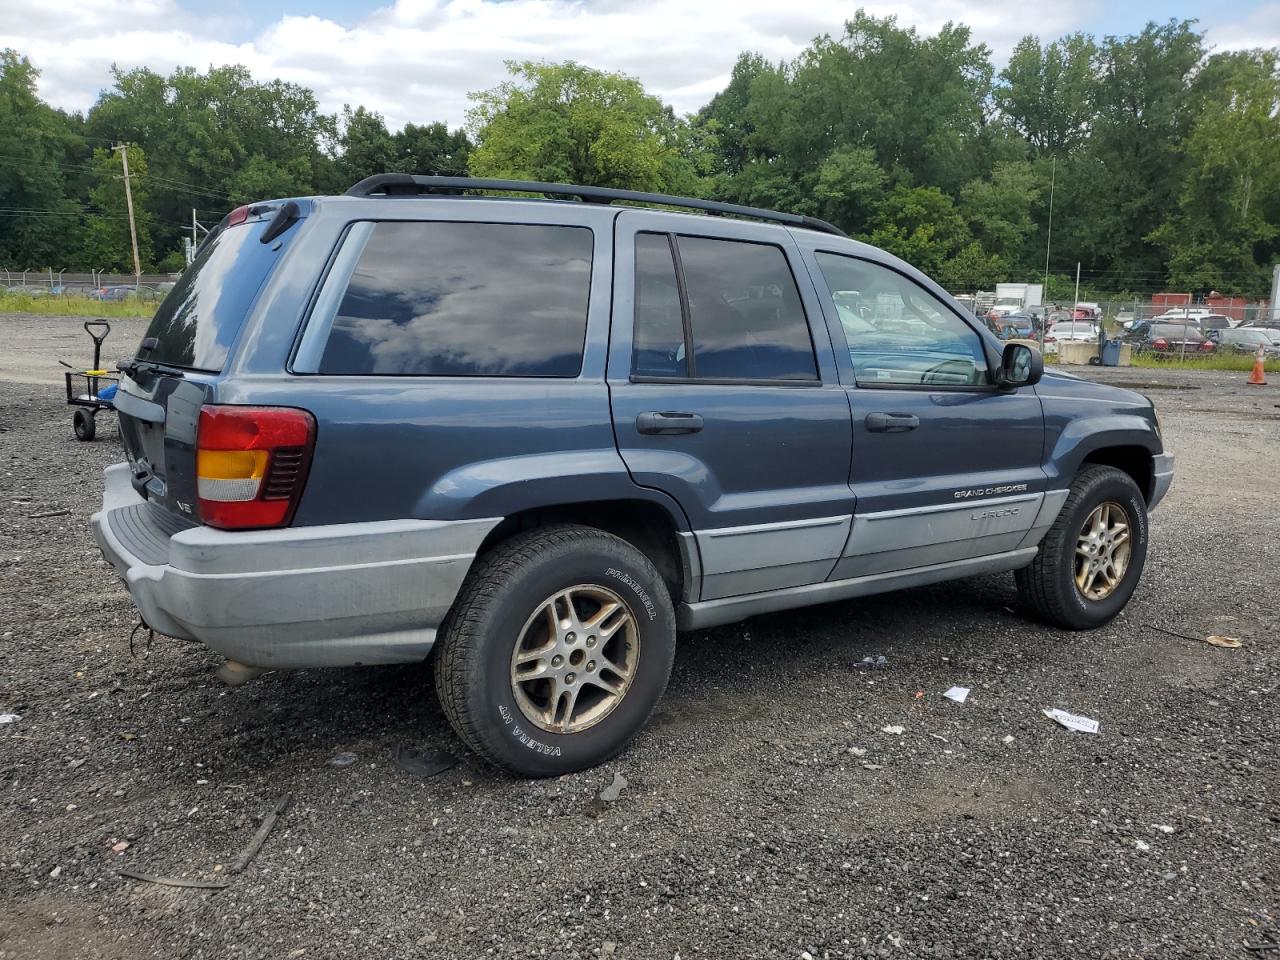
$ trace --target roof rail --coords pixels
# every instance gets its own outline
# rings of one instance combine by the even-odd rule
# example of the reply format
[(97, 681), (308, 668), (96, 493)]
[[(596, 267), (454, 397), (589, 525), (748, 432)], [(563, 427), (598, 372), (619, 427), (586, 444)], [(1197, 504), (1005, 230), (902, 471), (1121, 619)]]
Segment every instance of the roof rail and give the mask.
[(711, 214), (743, 217), (810, 229), (842, 237), (848, 236), (836, 226), (817, 218), (734, 204), (660, 194), (591, 186), (580, 186), (529, 181), (384, 173), (365, 178), (347, 190), (345, 195), (359, 197), (394, 196), (411, 196), (432, 193), (455, 195), (463, 191), (502, 191), (535, 193), (554, 198), (575, 198), (584, 202), (609, 204), (621, 201), (701, 210)]

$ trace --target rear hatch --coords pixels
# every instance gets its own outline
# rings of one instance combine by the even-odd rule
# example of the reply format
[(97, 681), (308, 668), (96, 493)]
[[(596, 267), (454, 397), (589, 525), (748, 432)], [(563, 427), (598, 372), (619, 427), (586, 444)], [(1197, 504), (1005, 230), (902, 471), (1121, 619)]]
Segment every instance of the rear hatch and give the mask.
[(214, 389), (246, 317), (257, 296), (298, 231), (293, 227), (310, 210), (308, 201), (285, 201), (238, 208), (211, 232), (192, 263), (160, 305), (134, 357), (119, 363), (122, 374), (116, 400), (122, 439), (131, 468), (133, 487), (152, 504), (196, 521), (196, 432), (201, 406), (212, 399)]

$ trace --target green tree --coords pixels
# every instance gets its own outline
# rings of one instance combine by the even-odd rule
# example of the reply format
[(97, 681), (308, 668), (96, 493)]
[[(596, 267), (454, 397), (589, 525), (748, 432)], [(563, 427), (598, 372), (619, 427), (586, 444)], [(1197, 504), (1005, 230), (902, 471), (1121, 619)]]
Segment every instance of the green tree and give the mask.
[(758, 148), (752, 142), (756, 129), (749, 111), (752, 94), (752, 85), (758, 77), (775, 71), (761, 55), (753, 53), (742, 53), (736, 61), (727, 87), (713, 96), (710, 102), (698, 112), (694, 122), (706, 138), (708, 151), (714, 158), (709, 171), (712, 175), (736, 176), (755, 154)]
[(867, 147), (845, 147), (832, 152), (820, 165), (812, 194), (818, 202), (819, 215), (855, 233), (865, 232), (877, 219), (888, 194), (888, 178), (875, 159), (874, 151)]
[(0, 50), (0, 264), (20, 269), (70, 265), (80, 217), (78, 205), (67, 196), (67, 164), (83, 146), (74, 120), (40, 102), (35, 90), (39, 73), (26, 58), (11, 49)]
[(393, 143), (396, 169), (402, 172), (424, 175), (465, 176), (468, 170), (469, 158), (472, 145), (464, 130), (450, 131), (443, 122), (434, 122), (424, 125), (406, 124), (402, 130), (393, 135)]
[(1035, 36), (1026, 36), (1017, 45), (994, 90), (995, 101), (1004, 117), (1037, 153), (1060, 155), (1079, 148), (1087, 141), (1097, 93), (1098, 48), (1091, 36), (1075, 33), (1043, 46)]
[(1037, 212), (1041, 189), (1040, 177), (1031, 163), (1020, 161), (999, 164), (994, 169), (990, 178), (971, 181), (962, 188), (959, 206), (973, 236), (987, 254), (997, 259), (1004, 277), (1012, 278), (1030, 272), (1033, 265), (1033, 254), (1029, 242), (1036, 233), (1033, 213)]
[(469, 113), (469, 127), (476, 145), (470, 156), (471, 171), (478, 176), (517, 178), (665, 192), (688, 193), (698, 190), (692, 162), (682, 153), (683, 125), (661, 101), (645, 92), (639, 81), (621, 74), (600, 71), (572, 62), (558, 64), (508, 62), (513, 78), (492, 89), (470, 94), (474, 106)]
[(335, 118), (320, 113), (312, 90), (281, 81), (257, 82), (244, 66), (213, 67), (204, 73), (181, 67), (166, 77), (144, 68), (113, 72), (115, 86), (102, 94), (87, 116), (87, 128), (95, 142), (133, 142), (145, 148), (149, 163), (147, 212), (154, 217), (156, 240), (161, 250), (173, 250), (195, 207), (205, 219), (215, 220), (236, 205), (261, 199), (310, 193), (333, 179), (329, 167), (336, 134)]
[(949, 196), (936, 187), (910, 188), (900, 184), (881, 206), (877, 224), (865, 239), (905, 260), (951, 289), (965, 290), (988, 286), (1002, 276), (1000, 259), (985, 252), (973, 238), (964, 219)]
[[(91, 212), (87, 215), (80, 262), (93, 268), (133, 273), (132, 246), (129, 227), (127, 198), (123, 178), (123, 160), (120, 151), (98, 148), (93, 153), (93, 167), (95, 182), (89, 197)], [(140, 262), (144, 271), (152, 265), (153, 252), (149, 217), (143, 211), (147, 198), (146, 176), (147, 160), (141, 147), (130, 144), (127, 148)]]
[(354, 109), (345, 105), (340, 119), (338, 144), (340, 153), (335, 163), (335, 169), (339, 182), (348, 186), (369, 175), (398, 171), (396, 160), (396, 144), (381, 115), (361, 107)]
[(1175, 285), (1200, 291), (1221, 290), (1264, 296), (1269, 286), (1269, 245), (1280, 233), (1280, 223), (1276, 218), (1280, 180), (1280, 71), (1275, 50), (1258, 50), (1212, 56), (1197, 78), (1196, 87), (1201, 100), (1193, 128), (1185, 146), (1186, 168), (1176, 211), (1150, 237), (1168, 253), (1170, 281)]
[(1099, 50), (1101, 70), (1096, 96), (1096, 109), (1087, 154), (1096, 164), (1098, 176), (1076, 171), (1075, 189), (1089, 192), (1090, 200), (1079, 208), (1088, 214), (1063, 227), (1075, 230), (1091, 256), (1079, 255), (1088, 264), (1106, 264), (1115, 276), (1124, 280), (1157, 277), (1166, 271), (1161, 251), (1146, 239), (1176, 205), (1185, 160), (1185, 144), (1196, 116), (1188, 86), (1204, 54), (1203, 40), (1188, 21), (1170, 21), (1164, 25), (1148, 24), (1138, 36), (1105, 38)]

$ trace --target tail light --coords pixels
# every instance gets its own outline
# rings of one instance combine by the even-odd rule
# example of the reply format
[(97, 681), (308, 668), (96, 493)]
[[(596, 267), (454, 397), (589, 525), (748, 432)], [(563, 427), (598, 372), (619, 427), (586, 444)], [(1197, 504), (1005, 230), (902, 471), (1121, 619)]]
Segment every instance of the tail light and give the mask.
[(1199, 346), (1199, 350), (1207, 352), (1213, 352), (1216, 348), (1216, 344), (1209, 340), (1204, 340)]
[(266, 528), (288, 526), (301, 496), (313, 450), (316, 428), (312, 414), (295, 408), (210, 405), (201, 407), (197, 433), (197, 489), (199, 518), (204, 524), (224, 529)]
[(1158, 338), (1152, 342), (1152, 348), (1159, 350), (1164, 350), (1168, 349), (1169, 343), (1165, 338)]
[(225, 226), (230, 227), (238, 225), (247, 221), (250, 209), (249, 205), (243, 205), (236, 208), (227, 214)]

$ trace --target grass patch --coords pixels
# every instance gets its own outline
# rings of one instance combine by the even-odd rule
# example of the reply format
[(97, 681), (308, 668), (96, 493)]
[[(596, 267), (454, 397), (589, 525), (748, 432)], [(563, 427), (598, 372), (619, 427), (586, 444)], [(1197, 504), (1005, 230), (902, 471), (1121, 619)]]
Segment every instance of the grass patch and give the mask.
[(93, 317), (104, 318), (151, 318), (154, 314), (159, 302), (132, 298), (121, 301), (98, 301), (79, 295), (41, 296), (35, 297), (24, 294), (0, 292), (0, 314), (7, 313)]
[[(1215, 370), (1248, 372), (1252, 370), (1255, 361), (1253, 355), (1227, 353), (1206, 355), (1190, 355), (1185, 359), (1174, 357), (1166, 359), (1154, 357), (1150, 353), (1132, 357), (1132, 366), (1144, 368)], [(1264, 363), (1264, 369), (1271, 373), (1280, 373), (1280, 359), (1269, 358)]]

